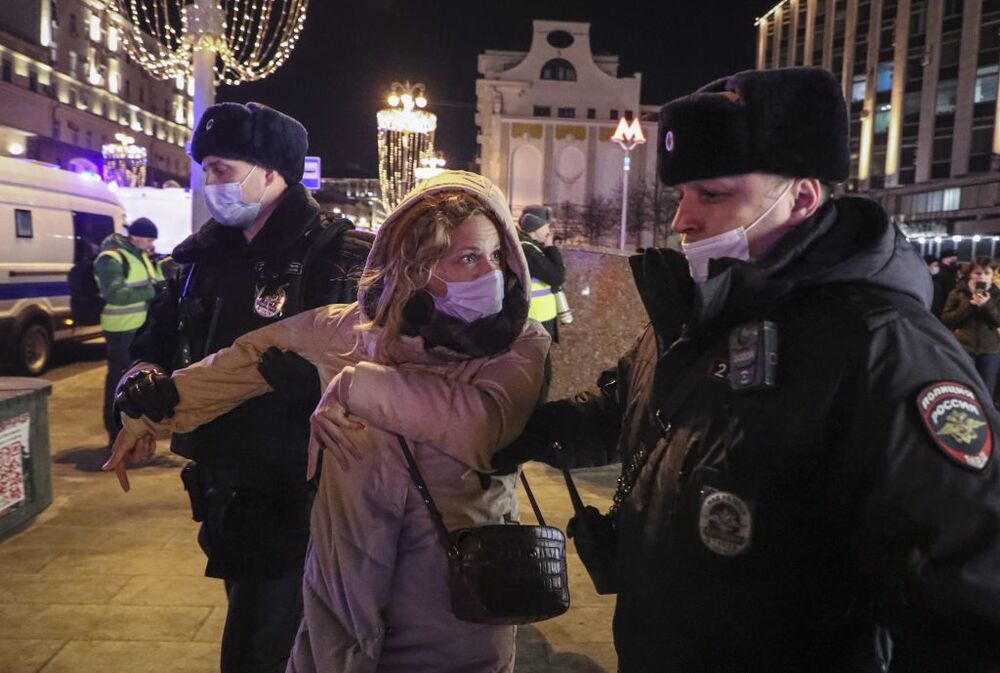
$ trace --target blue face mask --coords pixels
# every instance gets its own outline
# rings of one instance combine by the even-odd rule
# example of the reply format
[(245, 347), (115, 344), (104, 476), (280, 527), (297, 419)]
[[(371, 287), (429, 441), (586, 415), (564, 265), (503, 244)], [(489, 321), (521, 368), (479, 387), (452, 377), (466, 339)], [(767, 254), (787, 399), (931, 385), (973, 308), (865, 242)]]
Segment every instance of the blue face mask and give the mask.
[(449, 282), (439, 278), (447, 287), (445, 297), (432, 296), (435, 308), (439, 311), (468, 323), (478, 319), (499, 313), (503, 306), (504, 294), (504, 276), (502, 271), (495, 270), (471, 281), (459, 281)]
[(261, 200), (256, 203), (248, 203), (243, 200), (242, 186), (256, 169), (255, 165), (242, 181), (219, 184), (205, 185), (204, 190), (206, 205), (213, 218), (222, 225), (246, 230), (250, 227), (262, 208), (263, 191), (261, 195)]

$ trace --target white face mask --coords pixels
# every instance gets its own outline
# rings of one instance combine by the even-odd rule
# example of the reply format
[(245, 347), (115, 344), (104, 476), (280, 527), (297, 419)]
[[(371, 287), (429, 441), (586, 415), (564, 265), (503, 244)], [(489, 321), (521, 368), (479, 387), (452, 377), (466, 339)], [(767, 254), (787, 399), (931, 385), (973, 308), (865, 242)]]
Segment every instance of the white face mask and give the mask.
[(733, 258), (743, 261), (751, 261), (747, 232), (769, 215), (794, 184), (794, 180), (787, 185), (783, 191), (765, 211), (746, 227), (739, 227), (693, 243), (682, 243), (681, 247), (688, 260), (692, 279), (697, 283), (701, 283), (708, 279), (709, 259)]
[(208, 185), (204, 187), (206, 205), (213, 218), (222, 225), (242, 229), (246, 229), (250, 227), (261, 210), (264, 191), (257, 203), (248, 203), (243, 200), (242, 186), (258, 166), (254, 166), (242, 181)]
[(504, 294), (504, 276), (502, 271), (495, 270), (471, 281), (445, 281), (439, 278), (447, 286), (446, 295), (441, 297), (431, 294), (436, 310), (468, 323), (484, 317), (499, 313), (503, 306)]

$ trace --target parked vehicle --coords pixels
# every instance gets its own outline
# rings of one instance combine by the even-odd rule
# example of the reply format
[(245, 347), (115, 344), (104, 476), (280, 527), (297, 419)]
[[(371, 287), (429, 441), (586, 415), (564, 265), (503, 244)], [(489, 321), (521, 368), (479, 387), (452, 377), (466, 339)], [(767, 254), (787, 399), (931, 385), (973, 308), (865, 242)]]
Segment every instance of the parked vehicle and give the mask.
[(99, 316), (101, 304), (93, 274), (93, 263), (103, 239), (114, 231), (122, 231), (124, 213), (118, 199), (96, 176), (70, 172), (36, 162), (0, 157), (0, 362), (15, 366), (20, 373), (34, 375), (42, 374), (49, 362), (54, 341), (81, 340), (100, 336)]

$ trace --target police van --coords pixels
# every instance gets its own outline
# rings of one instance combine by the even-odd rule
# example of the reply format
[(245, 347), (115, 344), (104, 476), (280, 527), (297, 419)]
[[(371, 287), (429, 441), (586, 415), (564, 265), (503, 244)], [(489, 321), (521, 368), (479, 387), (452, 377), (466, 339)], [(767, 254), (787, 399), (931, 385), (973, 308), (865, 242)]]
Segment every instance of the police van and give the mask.
[(36, 162), (0, 157), (0, 364), (13, 366), (22, 374), (37, 375), (44, 371), (49, 363), (54, 341), (90, 339), (101, 335), (99, 323), (100, 304), (93, 275), (93, 262), (105, 237), (116, 231), (122, 231), (124, 214), (118, 199), (96, 175), (70, 172)]

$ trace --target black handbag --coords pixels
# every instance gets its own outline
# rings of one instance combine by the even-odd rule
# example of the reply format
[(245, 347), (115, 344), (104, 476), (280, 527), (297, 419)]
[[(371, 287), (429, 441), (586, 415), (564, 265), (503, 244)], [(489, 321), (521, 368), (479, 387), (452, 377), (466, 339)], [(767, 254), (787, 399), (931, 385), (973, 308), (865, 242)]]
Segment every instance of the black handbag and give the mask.
[(526, 624), (545, 620), (565, 613), (570, 606), (565, 536), (560, 529), (547, 526), (523, 473), (521, 479), (540, 525), (499, 524), (448, 531), (404, 438), (397, 435), (413, 481), (435, 523), (448, 559), (450, 600), (453, 613), (461, 620), (476, 623), (499, 625)]

